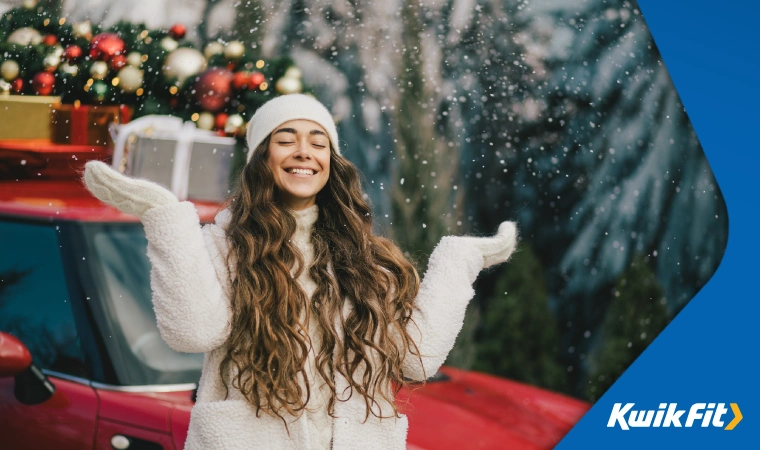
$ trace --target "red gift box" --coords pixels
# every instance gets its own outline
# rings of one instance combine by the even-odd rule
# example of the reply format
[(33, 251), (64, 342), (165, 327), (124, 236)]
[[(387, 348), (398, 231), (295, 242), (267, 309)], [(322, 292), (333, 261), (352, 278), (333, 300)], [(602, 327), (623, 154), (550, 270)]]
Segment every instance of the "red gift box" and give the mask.
[(114, 106), (63, 104), (53, 106), (51, 118), (51, 141), (57, 144), (108, 146), (113, 144), (109, 130), (110, 123), (126, 123), (129, 118), (129, 110), (126, 105)]

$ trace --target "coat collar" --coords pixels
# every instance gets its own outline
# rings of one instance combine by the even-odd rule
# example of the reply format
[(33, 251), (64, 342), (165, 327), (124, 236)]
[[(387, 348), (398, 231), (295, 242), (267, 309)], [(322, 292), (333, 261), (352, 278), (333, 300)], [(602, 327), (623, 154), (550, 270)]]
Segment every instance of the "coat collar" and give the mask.
[[(289, 210), (296, 220), (299, 227), (307, 228), (311, 228), (318, 218), (318, 207), (316, 204), (303, 210), (297, 211), (293, 210)], [(224, 229), (226, 229), (231, 220), (231, 212), (229, 207), (218, 212), (215, 216), (214, 220), (216, 225)]]
[(231, 212), (229, 208), (225, 208), (217, 213), (215, 216), (214, 221), (216, 225), (224, 229), (226, 229), (231, 219)]

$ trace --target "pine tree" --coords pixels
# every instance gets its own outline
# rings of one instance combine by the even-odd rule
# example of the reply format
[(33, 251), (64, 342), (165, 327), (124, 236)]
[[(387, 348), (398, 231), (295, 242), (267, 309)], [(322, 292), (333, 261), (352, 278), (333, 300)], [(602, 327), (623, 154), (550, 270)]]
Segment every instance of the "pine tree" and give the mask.
[(234, 24), (232, 30), (232, 36), (241, 41), (245, 44), (247, 48), (253, 48), (260, 52), (263, 51), (259, 47), (264, 37), (264, 22), (266, 18), (264, 7), (258, 0), (246, 0), (245, 6), (237, 9)]
[(427, 258), (442, 236), (451, 231), (452, 224), (457, 219), (456, 198), (461, 199), (461, 191), (456, 190), (459, 154), (455, 148), (450, 149), (445, 146), (435, 126), (434, 106), (428, 104), (429, 98), (434, 95), (434, 88), (427, 83), (423, 75), (424, 57), (422, 37), (424, 26), (421, 7), (417, 2), (407, 1), (402, 13), (404, 25), (402, 36), (401, 63), (403, 68), (399, 81), (398, 109), (395, 130), (398, 142), (395, 151), (396, 167), (392, 189), (393, 237), (403, 248), (413, 254), (420, 267), (425, 267)]
[(627, 269), (618, 279), (612, 291), (612, 298), (604, 319), (598, 345), (589, 357), (588, 380), (585, 393), (589, 399), (594, 401), (601, 397), (607, 390), (647, 347), (669, 322), (669, 316), (666, 299), (663, 295), (663, 290), (648, 263), (648, 258), (638, 254)]
[(522, 243), (508, 264), (500, 267), (492, 296), (486, 300), (481, 312), (481, 321), (477, 334), (477, 354), (473, 369), (502, 376), (559, 391), (566, 390), (566, 372), (558, 362), (558, 331), (549, 306), (549, 298), (542, 267), (530, 245)]

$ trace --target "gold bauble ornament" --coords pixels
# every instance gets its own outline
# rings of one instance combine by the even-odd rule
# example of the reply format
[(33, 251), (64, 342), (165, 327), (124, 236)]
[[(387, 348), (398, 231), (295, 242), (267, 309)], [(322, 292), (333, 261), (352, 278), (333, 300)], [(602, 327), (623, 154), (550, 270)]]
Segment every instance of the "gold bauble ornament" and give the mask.
[(238, 134), (243, 126), (244, 125), (244, 121), (241, 115), (237, 114), (234, 114), (229, 116), (225, 124), (224, 131), (228, 134)]
[(277, 91), (283, 94), (287, 94), (300, 93), (302, 89), (302, 83), (299, 79), (295, 78), (287, 77), (281, 77), (277, 82), (275, 87)]
[(30, 10), (35, 8), (37, 5), (38, 1), (36, 0), (25, 0), (22, 2), (22, 6), (26, 9)]
[(167, 57), (162, 68), (164, 75), (168, 78), (177, 78), (177, 85), (181, 85), (186, 79), (201, 72), (206, 69), (206, 60), (202, 54), (196, 49), (183, 47), (176, 50)]
[(39, 31), (33, 28), (29, 27), (24, 27), (16, 30), (7, 37), (7, 42), (19, 45), (26, 46), (33, 45), (37, 45), (41, 43), (43, 39)]
[(142, 54), (138, 52), (130, 52), (127, 56), (127, 64), (133, 67), (138, 68), (142, 65)]
[(204, 56), (208, 59), (215, 55), (224, 53), (225, 48), (224, 45), (215, 41), (208, 43), (204, 49)]
[(72, 30), (75, 37), (79, 38), (83, 38), (89, 40), (92, 38), (92, 30), (91, 25), (89, 21), (80, 22), (73, 25)]
[(168, 52), (172, 52), (176, 50), (178, 46), (178, 42), (177, 41), (170, 37), (166, 37), (161, 40), (160, 44), (163, 49)]
[(118, 86), (125, 92), (132, 93), (143, 86), (143, 71), (140, 70), (132, 66), (126, 66), (119, 71), (117, 75), (119, 81)]
[(226, 58), (236, 60), (242, 57), (245, 53), (245, 47), (243, 43), (239, 41), (230, 41), (224, 49), (224, 54)]
[(109, 70), (108, 65), (105, 61), (97, 61), (92, 64), (90, 71), (92, 77), (97, 80), (103, 80), (107, 75)]
[(197, 123), (197, 128), (205, 130), (212, 130), (214, 126), (215, 122), (215, 118), (213, 114), (209, 112), (202, 112), (199, 116)]
[(5, 60), (0, 67), (0, 73), (5, 81), (9, 82), (18, 77), (20, 70), (20, 66), (16, 61), (12, 60)]

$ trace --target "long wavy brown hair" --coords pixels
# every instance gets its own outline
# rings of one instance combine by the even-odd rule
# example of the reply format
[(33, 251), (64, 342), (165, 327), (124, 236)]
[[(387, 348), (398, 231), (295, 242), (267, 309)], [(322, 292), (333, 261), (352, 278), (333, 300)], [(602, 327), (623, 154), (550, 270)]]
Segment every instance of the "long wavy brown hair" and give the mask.
[[(372, 210), (365, 199), (358, 172), (354, 165), (336, 153), (331, 144), (330, 176), (327, 184), (317, 196), (318, 216), (311, 235), (315, 258), (311, 267), (304, 267), (304, 258), (290, 239), (296, 229), (295, 217), (280, 200), (272, 172), (267, 163), (269, 138), (260, 144), (243, 170), (230, 199), (231, 221), (225, 233), (231, 248), (228, 257), (230, 295), (233, 314), (232, 330), (226, 342), (227, 352), (219, 368), (225, 391), (229, 394), (228, 377), (232, 374), (232, 383), (257, 410), (283, 418), (282, 411), (292, 415), (304, 409), (310, 397), (306, 360), (310, 343), (307, 326), (311, 314), (315, 314), (319, 324), (322, 345), (316, 357), (318, 374), (332, 390), (327, 412), (333, 417), (337, 391), (332, 377), (336, 369), (350, 382), (351, 395), (363, 395), (367, 407), (366, 420), (373, 411), (371, 405), (381, 398), (392, 405), (394, 416), (399, 412), (393, 400), (397, 392), (408, 383), (400, 366), (406, 354), (419, 356), (419, 350), (406, 330), (420, 283), (417, 271), (392, 241), (372, 234)], [(310, 302), (295, 279), (306, 269), (317, 286)], [(352, 302), (352, 312), (344, 319), (342, 312), (344, 298)], [(305, 382), (306, 394), (297, 381), (300, 375)], [(335, 326), (337, 320), (343, 331), (339, 337)], [(337, 360), (333, 362), (333, 351), (337, 349)]]

